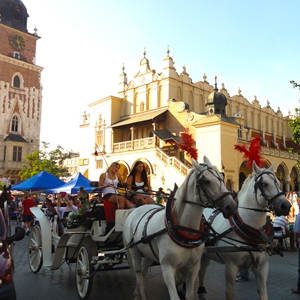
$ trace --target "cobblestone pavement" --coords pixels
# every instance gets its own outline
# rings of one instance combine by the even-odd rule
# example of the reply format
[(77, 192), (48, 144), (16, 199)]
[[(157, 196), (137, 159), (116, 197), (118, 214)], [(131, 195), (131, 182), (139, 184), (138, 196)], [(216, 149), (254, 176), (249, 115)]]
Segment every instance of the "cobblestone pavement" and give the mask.
[[(74, 270), (74, 264), (70, 267), (65, 265), (57, 271), (53, 271), (42, 268), (38, 274), (31, 273), (28, 266), (27, 249), (28, 236), (22, 241), (18, 242), (15, 247), (14, 253), (15, 261), (15, 271), (14, 278), (17, 292), (18, 300), (69, 300), (78, 299), (75, 287)], [(293, 295), (290, 291), (291, 287), (295, 286), (297, 278), (297, 252), (285, 252), (284, 257), (274, 256), (270, 257), (270, 272), (268, 284), (269, 300), (287, 300), (300, 299), (300, 295)], [(132, 294), (134, 287), (134, 278), (129, 270), (117, 270), (98, 273), (95, 278), (90, 298), (92, 300), (129, 300), (133, 299)], [(224, 266), (213, 262), (209, 267), (206, 281), (207, 293), (206, 300), (224, 300)], [(152, 268), (146, 279), (146, 284), (149, 300), (165, 300), (169, 299), (167, 291), (162, 279), (159, 266)], [(251, 274), (250, 282), (245, 282), (237, 283), (235, 300), (248, 300), (258, 299), (256, 291), (256, 286), (253, 274)]]

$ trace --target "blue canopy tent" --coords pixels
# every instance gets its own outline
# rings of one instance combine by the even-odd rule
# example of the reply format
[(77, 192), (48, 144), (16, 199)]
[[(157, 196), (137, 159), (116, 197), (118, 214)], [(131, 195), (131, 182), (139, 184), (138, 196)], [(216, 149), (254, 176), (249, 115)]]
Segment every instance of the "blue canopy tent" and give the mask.
[(11, 190), (26, 191), (44, 191), (49, 189), (56, 188), (65, 184), (64, 182), (59, 179), (55, 176), (45, 171), (43, 171), (26, 180), (11, 187)]
[(63, 185), (56, 188), (49, 189), (49, 193), (50, 192), (54, 193), (65, 192), (69, 194), (77, 194), (79, 191), (80, 187), (83, 187), (86, 192), (91, 192), (96, 188), (91, 186), (91, 181), (80, 173), (77, 173), (75, 177), (68, 182)]

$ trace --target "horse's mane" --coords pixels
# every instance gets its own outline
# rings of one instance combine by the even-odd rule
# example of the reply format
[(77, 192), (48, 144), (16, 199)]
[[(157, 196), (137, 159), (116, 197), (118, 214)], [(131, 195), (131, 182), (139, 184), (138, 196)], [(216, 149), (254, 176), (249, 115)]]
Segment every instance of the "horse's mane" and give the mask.
[[(255, 177), (255, 175), (256, 174), (252, 173), (250, 174), (249, 174), (243, 183), (241, 188), (239, 192), (240, 193), (246, 193), (249, 188), (250, 188), (251, 184), (251, 179), (252, 181)], [(254, 186), (254, 181), (253, 184)]]
[(184, 181), (180, 186), (176, 192), (175, 195), (176, 202), (175, 200), (175, 206), (180, 207), (183, 201), (186, 199), (187, 195), (187, 190), (189, 181), (191, 176), (196, 172), (195, 168), (192, 168), (186, 177)]

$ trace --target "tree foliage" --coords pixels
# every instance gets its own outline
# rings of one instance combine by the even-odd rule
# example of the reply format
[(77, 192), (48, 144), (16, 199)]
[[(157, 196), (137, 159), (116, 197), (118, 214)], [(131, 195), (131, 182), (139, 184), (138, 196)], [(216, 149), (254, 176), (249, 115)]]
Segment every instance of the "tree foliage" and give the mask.
[[(294, 142), (300, 145), (300, 108), (296, 108), (295, 111), (295, 118), (289, 121), (289, 125), (292, 131), (293, 137)], [(289, 82), (294, 86), (292, 87), (300, 89), (300, 84), (297, 82), (293, 80)], [(300, 160), (298, 160), (298, 166), (300, 169)]]
[[(291, 128), (293, 136), (293, 140), (298, 144), (300, 144), (300, 108), (296, 108), (295, 111), (295, 118), (292, 120), (290, 120), (289, 125)], [(292, 87), (300, 89), (300, 84), (293, 80), (289, 82), (294, 86)]]
[(22, 180), (29, 178), (42, 171), (46, 171), (58, 177), (65, 177), (70, 176), (67, 168), (63, 166), (63, 162), (67, 159), (76, 156), (76, 153), (67, 151), (59, 145), (53, 150), (49, 150), (49, 143), (42, 142), (43, 145), (41, 150), (37, 150), (26, 156), (25, 160), (25, 164), (22, 168), (19, 174)]

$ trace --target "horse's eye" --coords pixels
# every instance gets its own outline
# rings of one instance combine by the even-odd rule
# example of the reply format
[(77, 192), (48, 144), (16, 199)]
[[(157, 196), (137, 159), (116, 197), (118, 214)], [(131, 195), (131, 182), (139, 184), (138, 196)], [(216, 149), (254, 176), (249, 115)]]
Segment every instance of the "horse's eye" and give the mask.
[(202, 179), (201, 182), (206, 185), (210, 184), (210, 181), (207, 179)]
[(262, 182), (262, 186), (265, 187), (269, 186), (268, 185), (268, 183), (264, 182)]

